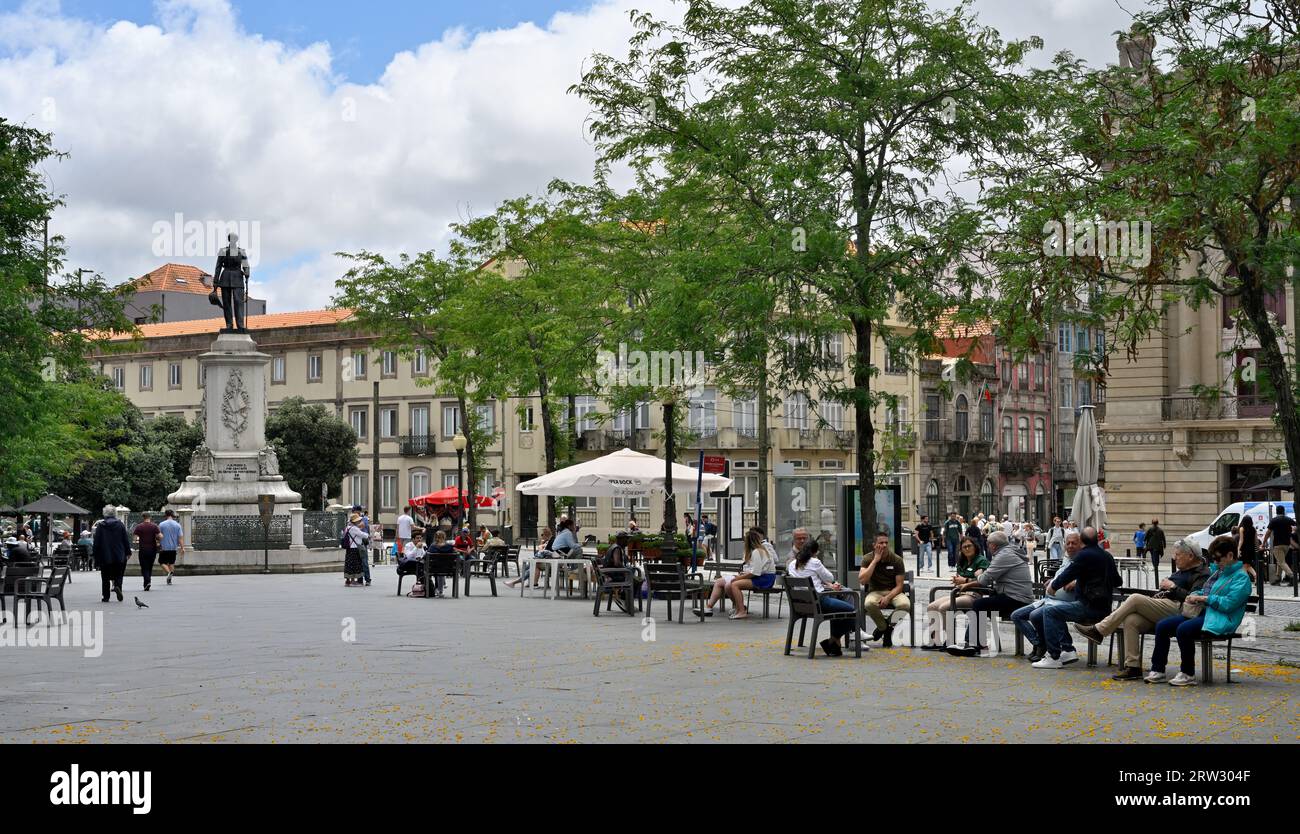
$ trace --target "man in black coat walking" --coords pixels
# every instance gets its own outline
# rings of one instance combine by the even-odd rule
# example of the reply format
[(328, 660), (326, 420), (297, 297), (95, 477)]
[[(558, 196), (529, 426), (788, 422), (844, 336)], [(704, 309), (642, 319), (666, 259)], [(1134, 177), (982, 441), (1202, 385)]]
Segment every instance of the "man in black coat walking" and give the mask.
[(123, 601), (122, 583), (126, 565), (131, 555), (130, 538), (125, 526), (116, 516), (114, 507), (110, 504), (103, 508), (103, 519), (95, 528), (92, 550), (94, 561), (101, 573), (102, 600), (108, 603), (111, 585), (119, 602)]
[(1165, 531), (1159, 525), (1158, 519), (1153, 518), (1150, 527), (1145, 536), (1145, 548), (1151, 559), (1155, 573), (1158, 577), (1160, 566), (1167, 544)]

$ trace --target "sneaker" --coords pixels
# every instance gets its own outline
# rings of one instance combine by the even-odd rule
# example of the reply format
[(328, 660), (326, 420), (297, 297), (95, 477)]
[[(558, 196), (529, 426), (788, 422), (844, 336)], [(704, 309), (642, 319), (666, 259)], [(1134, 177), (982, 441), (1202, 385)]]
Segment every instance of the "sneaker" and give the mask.
[(167, 585), (171, 585), (172, 583), (173, 575), (169, 573), (166, 579), (166, 583)]
[(870, 638), (871, 641), (875, 641), (880, 640), (885, 633), (883, 629), (876, 628), (873, 632)]
[(1078, 633), (1094, 643), (1100, 644), (1104, 641), (1104, 637), (1094, 625), (1082, 625), (1076, 624), (1075, 629)]
[(892, 635), (892, 631), (887, 631), (883, 634), (882, 641), (882, 648), (893, 648)]
[(1032, 664), (1043, 659), (1046, 655), (1045, 649), (1036, 647), (1028, 654), (1028, 659)]
[(832, 638), (827, 638), (819, 642), (819, 644), (827, 656), (842, 656), (843, 652), (837, 641)]
[(946, 647), (939, 645), (923, 645), (920, 647), (922, 651), (944, 651)]
[(1059, 659), (1063, 666), (1073, 663), (1078, 662), (1079, 658), (1078, 653), (1074, 651), (1062, 651), (1059, 656)]
[(147, 592), (151, 590), (151, 586), (146, 585), (145, 587), (144, 585), (143, 591)]
[(1031, 667), (1039, 669), (1060, 669), (1064, 667), (1064, 663), (1058, 658), (1054, 658), (1047, 656), (1033, 663)]
[(961, 657), (977, 657), (980, 653), (979, 647), (963, 646), (950, 646), (945, 650), (951, 655)]
[(1166, 681), (1166, 675), (1164, 672), (1152, 670), (1148, 672), (1144, 679), (1145, 682), (1150, 683), (1161, 683)]
[(1180, 671), (1175, 677), (1169, 680), (1169, 684), (1173, 686), (1192, 686), (1197, 685), (1197, 681), (1194, 676), (1190, 676)]
[(1134, 667), (1126, 667), (1123, 671), (1113, 676), (1111, 680), (1120, 681), (1127, 681), (1141, 679), (1143, 676), (1140, 668)]

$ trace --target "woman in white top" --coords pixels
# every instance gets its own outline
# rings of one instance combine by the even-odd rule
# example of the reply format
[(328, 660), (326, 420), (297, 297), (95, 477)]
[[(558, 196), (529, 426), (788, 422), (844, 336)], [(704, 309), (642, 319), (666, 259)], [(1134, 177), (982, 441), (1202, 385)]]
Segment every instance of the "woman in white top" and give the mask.
[[(830, 591), (841, 591), (842, 587), (834, 578), (832, 574), (816, 556), (820, 547), (816, 541), (809, 541), (787, 565), (787, 577), (810, 578), (818, 595), (818, 604), (824, 612), (855, 611), (853, 603), (839, 597), (823, 595)], [(842, 637), (853, 632), (854, 622), (841, 619), (831, 621), (831, 637), (819, 642), (823, 650), (828, 656), (839, 656), (843, 653), (841, 645)]]
[(743, 591), (751, 589), (769, 590), (774, 584), (776, 576), (776, 559), (775, 550), (758, 529), (752, 527), (745, 536), (746, 559), (739, 574), (734, 577), (721, 577), (716, 580), (704, 611), (705, 616), (712, 616), (713, 609), (724, 593), (730, 598), (733, 604), (733, 611), (729, 619), (745, 619), (749, 616), (744, 604)]

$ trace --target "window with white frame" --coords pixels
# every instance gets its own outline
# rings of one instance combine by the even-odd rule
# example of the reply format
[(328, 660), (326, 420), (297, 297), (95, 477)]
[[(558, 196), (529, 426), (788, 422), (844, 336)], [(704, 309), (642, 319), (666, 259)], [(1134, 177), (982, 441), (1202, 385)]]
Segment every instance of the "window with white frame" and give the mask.
[(790, 465), (793, 470), (807, 470), (809, 467), (809, 462), (805, 459), (788, 459), (784, 462)]
[(119, 391), (124, 391), (125, 387), (126, 370), (124, 366), (113, 366), (110, 371), (113, 388)]
[(1001, 451), (1006, 453), (1013, 452), (1013, 434), (1012, 421), (1009, 416), (1003, 416), (1001, 423)]
[(457, 404), (444, 404), (442, 407), (442, 435), (443, 439), (449, 440), (455, 437), (461, 427), (459, 407)]
[(1066, 380), (1060, 382), (1060, 399), (1059, 408), (1072, 409), (1072, 398), (1074, 385), (1073, 380)]
[(410, 432), (411, 436), (419, 438), (427, 438), (430, 434), (430, 408), (428, 404), (422, 404), (420, 405), (412, 405), (409, 412), (410, 422)]
[(844, 427), (844, 409), (841, 403), (827, 399), (823, 399), (819, 404), (820, 416), (830, 430), (842, 431)]
[(1072, 326), (1069, 324), (1060, 324), (1058, 327), (1058, 351), (1063, 354), (1069, 354), (1073, 353), (1072, 346)]
[(717, 427), (716, 414), (717, 388), (703, 387), (690, 397), (688, 417), (689, 427), (692, 432), (707, 434), (715, 433)]
[(424, 349), (416, 349), (413, 355), (412, 362), (412, 375), (423, 375), (427, 374), (428, 368), (426, 355)]
[(322, 381), (323, 362), (321, 354), (317, 353), (308, 354), (307, 363), (307, 381), (313, 383)]
[(534, 407), (529, 405), (518, 411), (520, 424), (519, 428), (520, 432), (531, 432), (535, 429), (534, 414)]
[(386, 439), (391, 439), (396, 437), (398, 433), (398, 410), (396, 406), (381, 407), (380, 414), (380, 437)]
[(733, 495), (743, 495), (745, 509), (754, 509), (758, 502), (759, 480), (758, 471), (759, 465), (757, 460), (736, 460), (732, 462), (731, 469), (733, 484), (731, 490)]
[(808, 430), (808, 396), (801, 392), (790, 393), (784, 402), (785, 416), (785, 425), (787, 429)]
[(597, 498), (593, 496), (578, 496), (574, 498), (574, 510), (591, 510), (593, 511), (597, 509)]
[(1045, 419), (1037, 416), (1034, 420), (1034, 447), (1033, 451), (1037, 453), (1045, 453)]
[(887, 374), (902, 375), (906, 375), (909, 371), (909, 363), (906, 357), (902, 355), (900, 350), (886, 348), (885, 353), (885, 371)]
[(169, 363), (168, 378), (168, 384), (169, 390), (181, 389), (182, 385), (182, 368), (181, 363), (177, 362)]
[(757, 437), (757, 400), (752, 397), (746, 397), (733, 401), (735, 427), (738, 434), (747, 437)]
[(273, 356), (271, 379), (272, 384), (285, 384), (287, 380), (286, 373), (286, 357), (282, 355)]
[(598, 425), (597, 420), (594, 415), (598, 412), (598, 400), (594, 395), (575, 396), (574, 407), (577, 426), (577, 431), (582, 432), (596, 429)]
[(395, 378), (397, 375), (397, 354), (395, 351), (387, 350), (382, 352), (381, 357), (381, 377), (386, 378)]
[(367, 374), (367, 354), (363, 351), (353, 351), (351, 355), (351, 368), (353, 379), (358, 380), (365, 379)]
[(414, 469), (409, 472), (410, 484), (410, 496), (416, 497), (428, 494), (431, 490), (430, 472), (426, 469)]
[[(637, 496), (635, 497), (615, 497), (613, 500), (613, 508), (617, 515), (624, 512), (630, 512), (634, 510), (638, 512), (644, 512), (649, 510), (649, 500), (648, 496)], [(616, 517), (615, 521), (619, 521)]]
[(367, 507), (368, 503), (368, 478), (366, 472), (358, 472), (351, 475), (349, 479), (349, 494), (352, 504)]
[(442, 489), (457, 487), (458, 483), (459, 473), (453, 470), (454, 471), (444, 471), (442, 474)]
[(820, 461), (819, 468), (826, 470), (843, 470), (845, 467), (845, 463), (843, 460), (835, 459), (825, 459)]
[(1026, 452), (1030, 450), (1029, 441), (1029, 419), (1023, 416), (1018, 418), (1017, 423), (1017, 438), (1018, 446), (1017, 451)]
[(958, 441), (969, 441), (969, 406), (967, 398), (964, 394), (959, 394), (955, 402), (955, 412), (954, 439)]
[(144, 391), (151, 391), (153, 386), (153, 365), (150, 363), (140, 365), (139, 386), (139, 390)]
[(980, 423), (979, 428), (981, 441), (992, 442), (994, 437), (994, 413), (992, 401), (982, 396), (979, 402), (979, 417)]
[(353, 429), (359, 440), (364, 440), (367, 436), (367, 425), (368, 409), (363, 407), (359, 408), (355, 407), (350, 410), (350, 421)]
[(380, 509), (385, 510), (395, 510), (397, 505), (397, 473), (381, 473), (380, 478), (380, 488), (381, 494)]
[(834, 361), (839, 362), (843, 360), (844, 348), (844, 338), (842, 333), (835, 333), (826, 337), (825, 342), (825, 352), (828, 357)]
[(477, 405), (475, 408), (477, 419), (478, 428), (482, 431), (492, 433), (496, 431), (495, 422), (495, 408), (492, 403)]

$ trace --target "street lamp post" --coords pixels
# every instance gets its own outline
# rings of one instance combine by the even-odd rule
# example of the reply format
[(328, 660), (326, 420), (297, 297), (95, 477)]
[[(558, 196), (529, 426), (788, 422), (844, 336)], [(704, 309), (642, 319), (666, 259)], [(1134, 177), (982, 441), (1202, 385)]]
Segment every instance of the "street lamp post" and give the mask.
[(676, 531), (675, 514), (675, 500), (673, 490), (673, 463), (675, 458), (674, 441), (674, 423), (673, 418), (675, 399), (673, 392), (669, 391), (662, 398), (665, 432), (665, 494), (663, 536), (661, 551), (663, 561), (670, 562), (676, 558), (675, 535)]
[(462, 477), (462, 467), (463, 453), (467, 444), (467, 439), (459, 430), (453, 439), (453, 446), (457, 455), (457, 496), (456, 501), (458, 522), (463, 524), (463, 497), (464, 493)]

